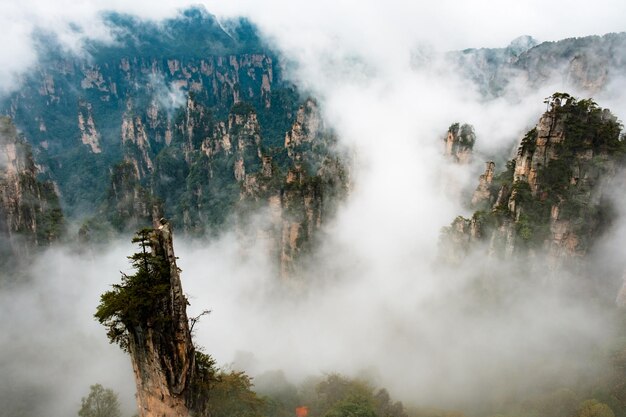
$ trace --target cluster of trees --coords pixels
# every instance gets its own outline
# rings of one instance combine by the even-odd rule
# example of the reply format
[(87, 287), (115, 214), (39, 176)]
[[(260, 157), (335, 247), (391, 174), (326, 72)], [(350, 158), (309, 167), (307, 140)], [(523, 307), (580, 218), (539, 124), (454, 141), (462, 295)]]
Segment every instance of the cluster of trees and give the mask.
[[(608, 109), (602, 109), (591, 99), (577, 99), (565, 93), (556, 93), (544, 100), (548, 107), (546, 115), (551, 124), (548, 138), (542, 138), (545, 149), (542, 154), (536, 155), (540, 131), (536, 128), (529, 130), (522, 139), (516, 157), (507, 162), (506, 170), (494, 176), (490, 189), (491, 198), (482, 202), (474, 216), (474, 220), (480, 224), (481, 237), (491, 236), (493, 230), (507, 222), (515, 226), (516, 249), (540, 248), (550, 237), (551, 216), (554, 210), (558, 209), (559, 219), (569, 220), (578, 238), (578, 250), (583, 253), (591, 246), (593, 237), (606, 230), (612, 216), (612, 207), (602, 195), (602, 189), (598, 186), (606, 175), (611, 175), (624, 160), (626, 153), (626, 142), (621, 134), (622, 125)], [(535, 161), (539, 158), (543, 158), (536, 166), (536, 189), (532, 189), (528, 178), (514, 178), (516, 164), (523, 159)], [(462, 130), (457, 124), (450, 127), (451, 132)], [(510, 211), (514, 202), (515, 212)]]
[[(376, 389), (366, 381), (348, 378), (337, 374), (332, 374), (320, 379), (310, 380), (298, 387), (286, 381), (281, 372), (272, 374), (274, 386), (265, 388), (265, 394), (255, 392), (252, 378), (244, 372), (218, 369), (210, 356), (202, 354), (200, 358), (206, 368), (208, 378), (203, 381), (210, 389), (209, 394), (202, 398), (197, 398), (196, 406), (201, 406), (196, 415), (216, 417), (291, 417), (297, 413), (311, 417), (409, 417), (402, 403), (392, 401), (386, 389)], [(117, 394), (99, 384), (91, 385), (89, 395), (83, 398), (78, 413), (79, 417), (121, 417), (120, 405)], [(196, 387), (197, 393), (202, 391), (202, 387)]]
[[(206, 355), (211, 363), (211, 393), (204, 400), (202, 415), (214, 417), (356, 417), (466, 417), (464, 412), (434, 408), (405, 408), (401, 402), (394, 402), (386, 389), (376, 389), (366, 381), (333, 374), (320, 378), (312, 378), (297, 387), (287, 381), (280, 370), (258, 376), (259, 381), (268, 384), (256, 391), (251, 377), (240, 371), (218, 370), (210, 357)], [(519, 401), (479, 412), (468, 413), (493, 417), (619, 417), (624, 415), (623, 408), (609, 398), (603, 402), (595, 398), (585, 399), (573, 389), (560, 388), (550, 392), (538, 394)], [(82, 398), (78, 417), (122, 417), (118, 396), (114, 391), (96, 383), (91, 386), (88, 396)]]

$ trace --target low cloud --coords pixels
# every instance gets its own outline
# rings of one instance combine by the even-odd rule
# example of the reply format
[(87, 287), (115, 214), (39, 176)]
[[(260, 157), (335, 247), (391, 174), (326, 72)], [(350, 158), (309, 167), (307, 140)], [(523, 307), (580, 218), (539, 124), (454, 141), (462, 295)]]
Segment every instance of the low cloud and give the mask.
[[(557, 14), (567, 23), (583, 13), (576, 3), (505, 2), (494, 5), (482, 0), (461, 6), (446, 1), (428, 5), (323, 2), (300, 4), (278, 0), (271, 5), (245, 1), (209, 3), (209, 9), (224, 17), (239, 13), (252, 17), (289, 63), (288, 76), (320, 99), (325, 118), (345, 144), (355, 150), (354, 188), (335, 219), (326, 226), (326, 237), (294, 284), (281, 284), (261, 242), (255, 247), (242, 246), (232, 231), (211, 242), (175, 241), (185, 289), (190, 296), (192, 316), (207, 308), (214, 311), (195, 328), (197, 341), (222, 364), (248, 356), (244, 365), (252, 374), (282, 368), (293, 381), (322, 372), (369, 373), (403, 400), (453, 407), (529, 392), (547, 382), (561, 383), (574, 375), (592, 376), (604, 370), (604, 361), (594, 356), (612, 329), (610, 314), (557, 286), (544, 286), (536, 273), (516, 263), (490, 263), (480, 255), (464, 270), (448, 270), (436, 265), (440, 229), (466, 210), (458, 194), (448, 192), (450, 178), (442, 179), (442, 172), (451, 172), (461, 188), (473, 183), (484, 158), (510, 158), (521, 136), (536, 123), (544, 109), (543, 98), (569, 87), (558, 78), (530, 91), (521, 79), (511, 83), (503, 97), (485, 102), (475, 87), (440, 59), (440, 51), (468, 46), (502, 46), (524, 32), (544, 40), (616, 29), (625, 4), (607, 1), (589, 10), (576, 30), (553, 23)], [(105, 332), (92, 318), (100, 294), (117, 280), (132, 247), (114, 243), (106, 252), (80, 255), (59, 249), (47, 252), (31, 267), (32, 281), (2, 292), (0, 344), (2, 375), (14, 375), (26, 386), (54, 386), (48, 403), (51, 415), (62, 415), (76, 409), (89, 384), (98, 382), (122, 392), (126, 403), (132, 402), (132, 378), (127, 358), (113, 346), (107, 345)], [(103, 5), (85, 2), (61, 16), (52, 10), (47, 18), (43, 3), (25, 2), (36, 11), (27, 25), (25, 9), (9, 3), (18, 23), (8, 26), (11, 36), (30, 33), (34, 24), (57, 29), (72, 21), (96, 19)], [(449, 169), (443, 157), (443, 137), (450, 123), (473, 123), (478, 137), (475, 166)], [(34, 61), (27, 44), (21, 56), (4, 68), (0, 79), (9, 79)], [(417, 45), (426, 45), (428, 65), (416, 69), (411, 57)], [(150, 17), (157, 18), (174, 11), (173, 1), (152, 8)], [(594, 281), (609, 292), (618, 285), (613, 274)], [(617, 104), (618, 116), (624, 116), (621, 95), (606, 92), (607, 102)], [(117, 2), (106, 6), (145, 15), (139, 3), (126, 7)], [(55, 387), (60, 377), (67, 389), (62, 393)], [(518, 19), (504, 18), (513, 12)]]

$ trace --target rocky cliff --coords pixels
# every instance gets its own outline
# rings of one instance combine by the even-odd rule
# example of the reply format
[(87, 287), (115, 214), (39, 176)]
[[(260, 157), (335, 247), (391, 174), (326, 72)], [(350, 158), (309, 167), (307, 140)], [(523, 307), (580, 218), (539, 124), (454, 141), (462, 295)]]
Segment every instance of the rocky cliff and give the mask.
[(473, 127), (468, 124), (453, 123), (448, 129), (447, 135), (444, 139), (445, 145), (445, 156), (460, 164), (468, 164), (471, 160), (473, 148), (476, 138)]
[(493, 48), (469, 49), (449, 53), (447, 57), (450, 64), (475, 83), (479, 90), (486, 96), (498, 96), (514, 79), (520, 79), (530, 87), (536, 87), (549, 80), (558, 80), (573, 88), (595, 94), (606, 88), (612, 81), (624, 76), (624, 65), (626, 61), (626, 33), (613, 33), (602, 36), (592, 36), (566, 39), (554, 42), (539, 42), (527, 36), (518, 38), (505, 48)]
[(551, 268), (576, 265), (588, 252), (610, 221), (610, 206), (607, 199), (607, 184), (622, 164), (625, 150), (620, 124), (610, 111), (599, 107), (591, 100), (578, 100), (566, 94), (557, 93), (547, 99), (548, 110), (540, 119), (536, 127), (530, 130), (521, 140), (516, 157), (507, 163), (506, 171), (494, 175), (494, 164), (490, 162), (472, 199), (472, 205), (478, 209), (470, 219), (459, 217), (443, 233), (448, 258), (457, 262), (474, 247), (473, 242), (483, 242), (491, 256), (508, 258), (514, 255), (545, 259)]
[[(64, 206), (70, 217), (82, 216), (87, 212), (95, 212), (105, 197), (111, 166), (125, 160), (133, 164), (140, 182), (145, 185), (155, 165), (158, 154), (171, 143), (177, 129), (192, 129), (191, 119), (175, 123), (186, 105), (193, 104), (205, 110), (200, 117), (208, 123), (225, 120), (234, 105), (245, 101), (255, 108), (266, 143), (279, 144), (292, 123), (290, 119), (297, 108), (298, 96), (293, 86), (283, 80), (275, 54), (261, 43), (255, 28), (246, 21), (240, 20), (220, 23), (201, 7), (185, 10), (180, 16), (157, 24), (114, 13), (105, 16), (105, 21), (115, 39), (115, 45), (94, 40), (86, 45), (88, 57), (72, 55), (43, 31), (35, 37), (41, 54), (37, 68), (24, 75), (20, 90), (0, 102), (0, 112), (12, 117), (36, 151), (38, 164), (44, 166), (59, 188)], [(193, 139), (200, 142), (204, 139), (197, 134)]]
[(263, 157), (261, 171), (245, 177), (240, 205), (244, 211), (265, 206), (269, 211), (268, 222), (256, 227), (255, 235), (266, 239), (280, 269), (280, 275), (284, 280), (293, 277), (299, 256), (314, 245), (316, 237), (321, 231), (324, 225), (332, 216), (339, 201), (346, 197), (349, 187), (349, 157), (336, 149), (336, 137), (325, 128), (318, 106), (315, 101), (308, 99), (298, 110), (292, 127), (285, 135), (284, 148), (276, 151), (274, 156), (268, 155)]
[(10, 118), (2, 117), (0, 122), (0, 251), (3, 264), (11, 259), (18, 259), (22, 256), (32, 252), (36, 247), (45, 246), (58, 239), (62, 233), (64, 221), (63, 216), (53, 184), (49, 182), (43, 182), (38, 179), (38, 170), (34, 162), (30, 146), (26, 142), (18, 133)]
[[(217, 119), (207, 107), (190, 97), (173, 122), (171, 139), (153, 159), (153, 165), (144, 164), (146, 152), (130, 152), (125, 155), (126, 162), (114, 166), (106, 202), (101, 210), (101, 218), (106, 219), (119, 231), (149, 222), (152, 206), (162, 207), (165, 214), (189, 233), (199, 235), (218, 233), (226, 222), (236, 222), (243, 236), (250, 234), (246, 239), (254, 240), (258, 237), (268, 240), (271, 254), (285, 278), (300, 254), (313, 244), (317, 233), (334, 212), (335, 205), (347, 194), (349, 161), (345, 154), (338, 150), (336, 137), (325, 126), (316, 102), (309, 98), (296, 110), (292, 127), (285, 133), (281, 146), (274, 146), (264, 137), (259, 115), (253, 105), (241, 101), (234, 105), (224, 120)], [(265, 224), (252, 226), (246, 217), (266, 209), (272, 214)]]
[(197, 236), (220, 233), (227, 224), (238, 222), (252, 210), (279, 209), (270, 247), (283, 264), (291, 263), (313, 238), (347, 188), (347, 160), (336, 149), (336, 139), (325, 126), (315, 100), (302, 99), (294, 86), (284, 80), (277, 55), (261, 42), (254, 27), (244, 20), (219, 23), (201, 7), (186, 10), (178, 17), (156, 24), (113, 13), (104, 17), (116, 41), (115, 46), (97, 41), (88, 42), (89, 59), (70, 54), (44, 33), (37, 35), (41, 53), (38, 67), (24, 76), (22, 89), (0, 103), (1, 111), (12, 116), (28, 135), (37, 155), (37, 163), (44, 167), (61, 192), (63, 208), (70, 219), (89, 218), (80, 230), (82, 238), (95, 240), (149, 225), (155, 208), (186, 233)]
[(245, 21), (218, 22), (202, 8), (192, 8), (159, 25), (112, 13), (105, 18), (117, 42), (115, 46), (96, 41), (88, 43), (89, 60), (69, 54), (43, 33), (38, 39), (42, 52), (39, 67), (25, 76), (23, 88), (0, 104), (2, 111), (13, 116), (29, 135), (38, 156), (38, 163), (45, 167), (61, 191), (63, 207), (70, 218), (92, 216), (81, 229), (83, 238), (109, 236), (113, 233), (148, 225), (155, 205), (183, 232), (195, 235), (215, 234), (251, 208), (280, 207), (280, 230), (272, 240), (283, 242), (272, 246), (282, 260), (295, 259), (330, 214), (331, 208), (346, 190), (348, 161), (336, 149), (333, 135), (325, 126), (315, 101), (300, 98), (297, 89), (283, 79), (277, 55), (262, 44), (254, 27)]
[(121, 284), (103, 295), (95, 317), (108, 328), (108, 334), (111, 341), (117, 343), (130, 354), (137, 388), (137, 401), (140, 417), (185, 417), (190, 414), (187, 405), (195, 369), (195, 351), (192, 341), (186, 310), (188, 303), (183, 291), (173, 247), (172, 231), (168, 222), (162, 219), (155, 229), (142, 229), (132, 241), (139, 244), (141, 251), (129, 257), (136, 271), (135, 275), (124, 275)]

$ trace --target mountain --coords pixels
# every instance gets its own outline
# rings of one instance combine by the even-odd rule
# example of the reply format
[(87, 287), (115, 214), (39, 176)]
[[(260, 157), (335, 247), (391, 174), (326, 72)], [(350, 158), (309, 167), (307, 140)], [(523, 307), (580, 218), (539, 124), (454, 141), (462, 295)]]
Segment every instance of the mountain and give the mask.
[(64, 229), (64, 219), (59, 203), (58, 196), (51, 182), (41, 180), (39, 170), (35, 164), (30, 145), (19, 134), (9, 118), (0, 117), (0, 255), (0, 263), (5, 266), (31, 253), (38, 247), (44, 247), (60, 238)]
[(625, 163), (626, 146), (621, 133), (621, 124), (608, 109), (603, 109), (590, 99), (579, 100), (565, 93), (556, 93), (546, 100), (548, 108), (534, 128), (527, 132), (520, 142), (516, 157), (507, 162), (505, 170), (496, 173), (494, 162), (489, 162), (471, 201), (471, 205), (475, 211), (471, 218), (457, 217), (449, 228), (444, 229), (445, 258), (453, 262), (462, 262), (463, 258), (473, 250), (486, 250), (485, 256), (507, 259), (527, 259), (546, 262), (549, 270), (564, 268), (578, 269), (583, 266), (581, 262), (614, 218), (609, 198), (611, 180)]
[(300, 94), (296, 86), (283, 79), (279, 55), (262, 44), (255, 27), (243, 19), (220, 23), (202, 7), (188, 9), (177, 17), (158, 23), (142, 21), (130, 16), (111, 13), (103, 17), (114, 38), (112, 42), (90, 40), (85, 44), (86, 56), (76, 56), (64, 50), (51, 34), (37, 33), (40, 55), (38, 66), (25, 75), (20, 89), (0, 103), (0, 111), (8, 115), (26, 136), (36, 152), (37, 164), (43, 167), (57, 188), (64, 213), (71, 222), (81, 221), (80, 236), (83, 241), (106, 239), (119, 232), (128, 232), (152, 223), (152, 219), (166, 216), (185, 233), (197, 236), (220, 233), (228, 222), (243, 225), (243, 213), (267, 208), (276, 214), (270, 225), (262, 226), (272, 242), (272, 250), (283, 265), (296, 258), (330, 214), (334, 204), (347, 190), (348, 160), (337, 148), (335, 135), (325, 126), (316, 101)]
[(448, 53), (446, 58), (450, 66), (458, 68), (465, 77), (475, 83), (481, 93), (489, 98), (502, 94), (507, 86), (520, 80), (530, 88), (536, 87), (547, 81), (555, 79), (590, 94), (596, 94), (607, 86), (611, 81), (624, 76), (624, 65), (626, 61), (626, 32), (607, 34), (603, 36), (592, 36), (565, 39), (560, 41), (539, 43), (529, 36), (523, 36), (516, 39), (507, 48), (492, 48), (470, 49)]

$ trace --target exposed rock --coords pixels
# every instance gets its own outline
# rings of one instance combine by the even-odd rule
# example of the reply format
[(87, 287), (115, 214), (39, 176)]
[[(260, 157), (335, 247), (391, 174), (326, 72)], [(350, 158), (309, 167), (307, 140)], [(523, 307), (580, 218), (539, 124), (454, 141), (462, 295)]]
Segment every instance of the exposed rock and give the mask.
[[(90, 60), (69, 54), (44, 38), (38, 40), (42, 58), (35, 70), (26, 74), (21, 90), (0, 102), (0, 113), (13, 115), (34, 146), (45, 145), (47, 150), (37, 155), (39, 164), (46, 167), (61, 191), (64, 202), (71, 212), (95, 214), (106, 191), (106, 181), (111, 166), (123, 159), (133, 164), (142, 184), (148, 183), (158, 155), (164, 147), (177, 146), (179, 132), (196, 143), (188, 143), (185, 149), (187, 165), (194, 164), (189, 157), (204, 139), (212, 137), (214, 124), (223, 122), (228, 125), (228, 115), (234, 104), (245, 101), (263, 113), (256, 122), (263, 127), (265, 139), (273, 145), (282, 139), (290, 124), (297, 98), (293, 86), (282, 80), (271, 51), (262, 46), (253, 27), (244, 21), (238, 23), (244, 32), (227, 33), (211, 14), (204, 13), (191, 20), (184, 16), (162, 22), (163, 27), (154, 23), (129, 20), (113, 13), (104, 17), (115, 39), (115, 47), (96, 41), (90, 44)], [(75, 138), (79, 138), (94, 157), (77, 157)], [(179, 120), (180, 110), (184, 110), (187, 97), (194, 106), (187, 114), (195, 115), (197, 119)], [(207, 41), (202, 47), (188, 41), (190, 34), (204, 33)], [(245, 173), (255, 171), (244, 157)], [(118, 154), (123, 141), (123, 156)], [(230, 137), (224, 137), (225, 145)]]
[(84, 66), (83, 71), (84, 77), (81, 82), (81, 87), (84, 89), (96, 89), (103, 92), (107, 92), (109, 91), (106, 86), (104, 78), (101, 72), (99, 67), (95, 66)]
[(472, 196), (471, 202), (471, 206), (476, 208), (481, 207), (490, 207), (491, 203), (490, 199), (492, 198), (492, 184), (494, 175), (495, 167), (495, 163), (491, 161), (486, 162), (486, 168), (484, 173), (479, 178), (479, 184), (474, 192)]
[[(606, 225), (608, 208), (605, 197), (605, 180), (613, 176), (625, 150), (620, 135), (620, 124), (608, 110), (601, 109), (592, 100), (577, 100), (567, 94), (556, 93), (546, 100), (549, 109), (540, 119), (536, 127), (529, 131), (521, 141), (516, 158), (507, 164), (507, 171), (494, 176), (494, 163), (488, 163), (486, 172), (481, 176), (479, 185), (472, 199), (472, 204), (478, 208), (488, 208), (487, 212), (478, 212), (473, 216), (483, 216), (478, 234), (489, 241), (489, 255), (508, 258), (515, 254), (525, 253), (532, 257), (541, 256), (553, 270), (568, 266), (573, 268), (587, 253)], [(470, 233), (469, 227), (460, 227), (458, 218), (445, 233), (452, 247), (459, 249), (462, 257), (466, 250), (462, 244), (464, 235), (467, 241), (476, 237), (476, 232)]]
[(17, 259), (32, 252), (38, 246), (45, 246), (58, 239), (63, 231), (63, 216), (53, 184), (49, 182), (42, 182), (37, 179), (38, 172), (34, 163), (30, 147), (18, 134), (16, 129), (9, 118), (0, 117), (0, 252), (2, 256), (2, 264)]
[(89, 146), (92, 152), (97, 154), (102, 152), (100, 145), (100, 134), (97, 130), (94, 123), (91, 104), (81, 101), (79, 106), (78, 121), (78, 126), (81, 133), (81, 139), (82, 143)]
[[(121, 127), (121, 139), (126, 151), (126, 159), (133, 164), (136, 173), (139, 178), (143, 178), (148, 176), (152, 172), (154, 165), (151, 157), (152, 153), (150, 142), (141, 118), (133, 114), (132, 105), (130, 101), (127, 105), (127, 111), (124, 115)], [(147, 110), (150, 112), (150, 108)]]
[(467, 164), (471, 161), (473, 148), (476, 138), (474, 131), (473, 126), (466, 124), (461, 125), (458, 123), (454, 123), (449, 127), (447, 135), (445, 139), (445, 156), (461, 164)]
[(519, 38), (505, 48), (492, 48), (470, 49), (449, 53), (447, 57), (451, 66), (460, 70), (468, 79), (473, 81), (484, 96), (498, 97), (513, 80), (521, 78), (532, 88), (551, 80), (557, 80), (571, 88), (585, 91), (589, 94), (595, 94), (607, 88), (614, 81), (624, 74), (624, 65), (622, 52), (626, 47), (626, 33), (612, 33), (602, 36), (590, 36), (578, 38), (570, 38), (554, 42), (538, 43), (531, 38), (525, 37)]
[(123, 162), (112, 167), (110, 188), (107, 193), (107, 198), (103, 207), (100, 211), (100, 216), (107, 218), (116, 231), (129, 231), (136, 230), (141, 227), (145, 227), (150, 224), (153, 217), (153, 208), (155, 204), (152, 197), (148, 191), (141, 186), (136, 171), (136, 166), (128, 162)]
[[(258, 39), (255, 29), (244, 21), (238, 21), (239, 30), (228, 34), (209, 13), (186, 15), (155, 25), (151, 22), (130, 20), (114, 14), (104, 17), (117, 41), (115, 48), (95, 41), (90, 46), (90, 61), (68, 55), (54, 44), (42, 43), (40, 67), (25, 76), (23, 89), (2, 103), (2, 111), (16, 115), (40, 150), (38, 163), (47, 168), (50, 176), (56, 180), (67, 205), (77, 213), (92, 215), (83, 230), (85, 238), (90, 232), (106, 235), (143, 224), (157, 200), (167, 217), (183, 231), (195, 235), (219, 233), (227, 222), (254, 209), (271, 207), (280, 214), (270, 228), (259, 233), (272, 237), (272, 250), (278, 260), (284, 248), (285, 259), (297, 259), (334, 210), (334, 205), (346, 192), (348, 179), (346, 161), (336, 150), (336, 138), (324, 125), (317, 103), (310, 99), (302, 102), (295, 86), (283, 78), (275, 55)], [(207, 41), (200, 49), (197, 44), (189, 45), (189, 35), (203, 34)], [(75, 137), (87, 145), (76, 150)]]
[(170, 225), (163, 219), (150, 237), (152, 255), (162, 260), (163, 264), (159, 273), (163, 275), (169, 287), (166, 298), (158, 302), (160, 310), (156, 316), (148, 316), (145, 322), (135, 324), (132, 328), (128, 328), (128, 349), (131, 357), (137, 388), (137, 400), (140, 417), (186, 417), (190, 414), (186, 404), (188, 392), (194, 372), (194, 347), (192, 343), (186, 311), (187, 299), (183, 293), (180, 278), (180, 271), (176, 264)]
[(324, 129), (322, 120), (316, 102), (309, 98), (304, 104), (300, 106), (296, 114), (295, 120), (290, 131), (286, 132), (284, 146), (287, 149), (289, 157), (294, 158), (298, 148), (305, 144), (309, 144), (319, 140), (324, 133)]
[(314, 242), (317, 235), (334, 212), (335, 204), (347, 195), (348, 189), (347, 158), (340, 157), (333, 148), (335, 138), (324, 126), (316, 103), (309, 99), (299, 108), (292, 127), (285, 136), (284, 148), (291, 164), (283, 175), (269, 156), (263, 156), (261, 171), (254, 175), (248, 175), (242, 189), (241, 200), (244, 205), (254, 207), (265, 204), (269, 207), (270, 213), (268, 224), (255, 234), (267, 238), (271, 253), (276, 254), (281, 278), (290, 280), (294, 275), (300, 258)]

